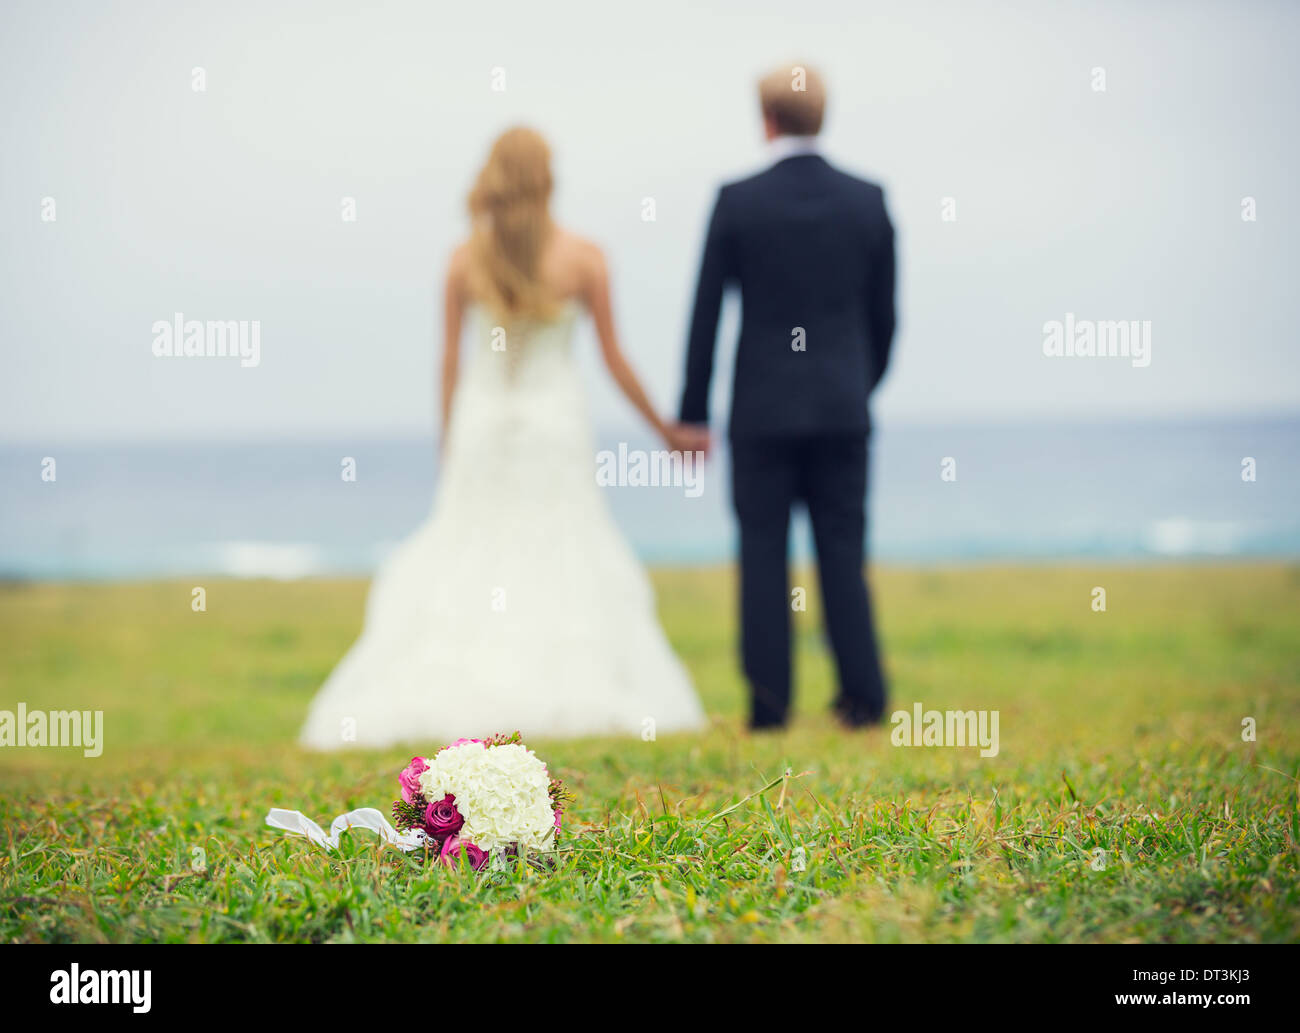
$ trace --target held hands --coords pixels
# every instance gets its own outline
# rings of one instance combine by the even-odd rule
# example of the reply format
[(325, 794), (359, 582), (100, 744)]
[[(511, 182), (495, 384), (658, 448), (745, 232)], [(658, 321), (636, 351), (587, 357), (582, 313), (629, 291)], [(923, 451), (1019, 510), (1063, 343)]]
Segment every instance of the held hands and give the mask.
[(711, 450), (711, 437), (707, 424), (690, 424), (677, 422), (665, 425), (663, 435), (666, 443), (672, 452), (701, 452), (707, 456)]

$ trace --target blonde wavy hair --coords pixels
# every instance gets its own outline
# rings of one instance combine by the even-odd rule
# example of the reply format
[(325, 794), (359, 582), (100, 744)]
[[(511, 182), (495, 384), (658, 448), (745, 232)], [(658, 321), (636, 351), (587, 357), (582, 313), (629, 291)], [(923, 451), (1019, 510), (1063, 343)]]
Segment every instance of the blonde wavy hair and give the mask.
[(469, 247), (468, 275), (470, 292), (487, 306), (508, 319), (547, 318), (553, 313), (556, 301), (540, 280), (541, 252), (554, 226), (548, 209), (553, 183), (550, 167), (550, 150), (544, 138), (531, 128), (517, 127), (507, 130), (494, 143), (468, 197), (468, 207), (474, 224)]

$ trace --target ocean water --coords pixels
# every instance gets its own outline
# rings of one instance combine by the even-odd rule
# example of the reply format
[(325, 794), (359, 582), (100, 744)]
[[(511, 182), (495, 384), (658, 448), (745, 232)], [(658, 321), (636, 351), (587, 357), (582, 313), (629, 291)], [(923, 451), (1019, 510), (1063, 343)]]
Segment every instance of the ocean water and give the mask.
[[(869, 543), (874, 558), (901, 563), (1091, 559), (1137, 562), (1176, 558), (1300, 556), (1300, 419), (948, 427), (880, 427), (873, 437)], [(153, 444), (0, 445), (0, 576), (9, 579), (111, 579), (210, 574), (291, 578), (319, 574), (365, 574), (429, 513), (437, 481), (432, 439), (291, 442), (215, 441)], [(679, 486), (602, 488), (620, 526), (645, 562), (677, 564), (714, 563), (731, 557), (734, 540), (724, 451), (706, 465), (698, 498)], [(796, 518), (791, 553), (808, 554), (806, 518)], [(356, 481), (342, 480), (342, 458), (356, 460)], [(1255, 460), (1256, 480), (1242, 479), (1244, 458)], [(945, 457), (955, 460), (955, 480), (941, 477)], [(54, 458), (55, 480), (41, 478), (45, 458)], [(653, 449), (650, 439), (630, 439), (629, 449)], [(607, 435), (597, 447), (617, 450), (620, 439)]]

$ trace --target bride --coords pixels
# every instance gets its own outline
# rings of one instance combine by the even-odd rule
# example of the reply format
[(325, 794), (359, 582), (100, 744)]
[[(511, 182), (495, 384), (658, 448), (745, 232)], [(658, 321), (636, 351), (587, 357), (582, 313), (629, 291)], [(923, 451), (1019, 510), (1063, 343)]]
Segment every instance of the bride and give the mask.
[[(658, 625), (651, 586), (608, 513), (595, 480), (595, 452), (571, 340), (581, 310), (591, 315), (607, 367), (622, 391), (673, 450), (698, 446), (687, 429), (668, 425), (658, 416), (617, 344), (605, 260), (597, 247), (552, 223), (548, 208), (552, 184), (547, 143), (531, 130), (516, 127), (497, 139), (468, 199), (474, 232), (451, 256), (446, 282), (442, 395), (443, 451), (437, 496), (429, 519), (383, 564), (370, 589), (364, 632), (318, 692), (300, 736), (304, 746), (326, 750), (351, 745), (382, 746), (405, 741), (439, 742), (518, 729), (530, 738), (608, 734), (642, 734), (699, 728), (705, 717), (687, 676)], [(471, 324), (473, 360), (461, 375), (460, 343), (463, 320)]]

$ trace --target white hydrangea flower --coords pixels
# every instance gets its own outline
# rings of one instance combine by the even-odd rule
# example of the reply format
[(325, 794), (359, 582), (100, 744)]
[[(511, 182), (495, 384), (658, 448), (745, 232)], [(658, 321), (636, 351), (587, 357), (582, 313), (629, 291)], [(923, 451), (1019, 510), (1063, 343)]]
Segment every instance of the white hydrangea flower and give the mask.
[(549, 794), (549, 777), (544, 763), (523, 745), (509, 744), (487, 747), (481, 743), (463, 743), (443, 750), (428, 760), (429, 768), (418, 777), (425, 798), (431, 801), (441, 800), (447, 794), (454, 796), (457, 808), (465, 820), (459, 836), (491, 854), (514, 842), (526, 849), (549, 849), (553, 843), (555, 818)]

